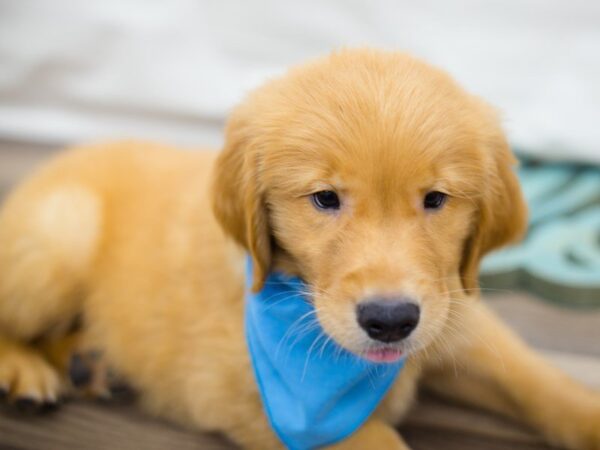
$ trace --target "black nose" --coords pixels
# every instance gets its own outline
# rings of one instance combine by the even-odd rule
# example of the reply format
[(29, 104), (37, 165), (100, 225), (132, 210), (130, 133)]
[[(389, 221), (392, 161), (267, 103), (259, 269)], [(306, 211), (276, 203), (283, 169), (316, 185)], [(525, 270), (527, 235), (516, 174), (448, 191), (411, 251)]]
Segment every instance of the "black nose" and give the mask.
[(416, 304), (405, 301), (387, 300), (375, 300), (357, 305), (357, 318), (360, 325), (367, 333), (373, 339), (387, 343), (401, 340), (409, 336), (416, 327), (419, 321), (420, 313), (420, 309)]

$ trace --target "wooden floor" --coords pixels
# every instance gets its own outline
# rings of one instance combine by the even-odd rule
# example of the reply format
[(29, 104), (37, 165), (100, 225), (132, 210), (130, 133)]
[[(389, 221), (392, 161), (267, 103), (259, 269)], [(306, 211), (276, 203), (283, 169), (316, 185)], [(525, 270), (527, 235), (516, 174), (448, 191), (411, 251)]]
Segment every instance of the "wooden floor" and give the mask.
[[(109, 403), (96, 403), (70, 400), (57, 411), (45, 415), (27, 416), (19, 415), (4, 408), (0, 413), (0, 449), (24, 450), (113, 449), (183, 449), (230, 449), (234, 447), (221, 437), (186, 430), (147, 416), (140, 412), (131, 399), (122, 399)], [(506, 291), (485, 299), (489, 304), (530, 343), (546, 353), (557, 364), (584, 382), (600, 387), (600, 311), (587, 311), (563, 309), (524, 293), (515, 293)], [(448, 403), (425, 393), (400, 430), (414, 450), (464, 450), (499, 449), (533, 450), (550, 449), (539, 438), (524, 427), (493, 415)], [(53, 147), (0, 142), (0, 194), (4, 192), (42, 160), (51, 154)]]

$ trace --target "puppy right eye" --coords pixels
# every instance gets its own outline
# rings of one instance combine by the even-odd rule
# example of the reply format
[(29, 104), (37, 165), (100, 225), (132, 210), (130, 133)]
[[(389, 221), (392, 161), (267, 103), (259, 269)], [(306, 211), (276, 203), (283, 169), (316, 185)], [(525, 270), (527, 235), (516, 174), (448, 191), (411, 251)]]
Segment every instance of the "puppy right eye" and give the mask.
[(338, 210), (340, 207), (340, 201), (338, 195), (334, 191), (328, 190), (320, 191), (312, 194), (312, 201), (316, 208), (324, 210)]
[(424, 198), (423, 205), (425, 209), (431, 209), (435, 210), (439, 209), (443, 206), (447, 199), (447, 194), (437, 191), (428, 192)]

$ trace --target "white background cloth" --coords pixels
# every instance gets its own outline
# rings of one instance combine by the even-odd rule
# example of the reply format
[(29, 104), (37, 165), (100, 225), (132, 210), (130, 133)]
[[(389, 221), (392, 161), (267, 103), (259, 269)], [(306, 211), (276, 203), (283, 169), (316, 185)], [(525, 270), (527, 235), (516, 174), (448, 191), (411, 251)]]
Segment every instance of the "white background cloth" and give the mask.
[(449, 71), (468, 89), (484, 97), (501, 109), (511, 142), (521, 150), (551, 158), (600, 162), (600, 2), (595, 0), (453, 0), (388, 1), (350, 0), (260, 1), (202, 0), (0, 0), (0, 137), (57, 142), (124, 137), (142, 137), (185, 144), (218, 146), (222, 141), (221, 128), (229, 110), (250, 89), (290, 65), (344, 46), (367, 46), (407, 50)]

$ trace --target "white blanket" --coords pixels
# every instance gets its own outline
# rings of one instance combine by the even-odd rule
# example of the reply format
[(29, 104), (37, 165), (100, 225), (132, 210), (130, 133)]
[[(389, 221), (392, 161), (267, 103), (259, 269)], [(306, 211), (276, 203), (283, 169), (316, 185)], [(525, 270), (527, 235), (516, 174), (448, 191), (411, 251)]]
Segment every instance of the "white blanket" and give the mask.
[(407, 50), (452, 72), (468, 89), (482, 95), (502, 110), (511, 142), (522, 151), (549, 158), (600, 162), (600, 2), (588, 0), (516, 0), (488, 1), (472, 0), (368, 1), (332, 0), (284, 1), (114, 0), (92, 1), (70, 0), (0, 0), (0, 138), (31, 139), (58, 142), (134, 136), (197, 145), (220, 145), (221, 128), (229, 110), (251, 88), (290, 65), (343, 46), (368, 46)]

